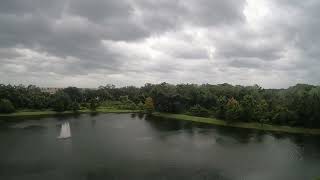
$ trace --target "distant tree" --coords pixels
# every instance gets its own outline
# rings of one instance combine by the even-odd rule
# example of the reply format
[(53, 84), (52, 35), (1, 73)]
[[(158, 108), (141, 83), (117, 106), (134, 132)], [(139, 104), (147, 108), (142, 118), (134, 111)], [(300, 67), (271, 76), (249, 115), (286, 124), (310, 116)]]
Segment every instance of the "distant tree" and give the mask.
[(248, 122), (256, 120), (255, 119), (255, 110), (257, 103), (257, 102), (254, 96), (250, 94), (248, 94), (244, 96), (243, 99), (240, 104), (241, 104), (242, 110), (242, 118), (244, 121), (248, 121)]
[(150, 114), (154, 111), (155, 107), (154, 109), (154, 103), (152, 98), (151, 97), (147, 97), (149, 98), (146, 98), (145, 103), (145, 110), (148, 111), (146, 112)]
[(82, 100), (82, 93), (80, 89), (76, 87), (68, 87), (64, 89), (63, 88), (63, 92), (64, 92), (69, 95), (70, 99), (74, 102), (76, 101), (77, 102), (81, 102)]
[(117, 106), (121, 109), (137, 110), (135, 109), (137, 109), (137, 105), (132, 101), (130, 100), (125, 101), (121, 102), (119, 106)]
[(298, 117), (299, 116), (295, 113), (297, 112), (292, 111), (285, 107), (277, 107), (274, 111), (272, 119), (271, 119), (274, 124), (278, 124), (285, 125), (287, 124), (296, 125)]
[(13, 113), (15, 111), (15, 107), (13, 105), (10, 100), (6, 99), (1, 99), (0, 102), (0, 113)]
[(54, 96), (52, 103), (52, 105), (51, 105), (54, 111), (62, 112), (68, 110), (72, 109), (71, 108), (72, 101), (71, 100), (68, 94), (67, 94), (62, 91), (58, 91), (60, 92), (57, 92)]
[(228, 99), (228, 101), (226, 107), (226, 121), (229, 122), (239, 121), (240, 119), (241, 112), (241, 108), (240, 105), (238, 101), (232, 97), (233, 98)]
[(207, 117), (210, 115), (209, 111), (205, 108), (201, 106), (198, 104), (194, 106), (189, 109), (189, 113), (194, 116)]
[(74, 101), (74, 102), (71, 103), (71, 110), (75, 112), (77, 112), (80, 108), (80, 104)]
[(254, 115), (255, 113), (255, 117), (261, 124), (269, 122), (269, 118), (268, 107), (267, 101), (263, 99), (262, 99), (256, 103), (258, 104), (256, 105)]
[(215, 115), (216, 117), (221, 119), (225, 119), (226, 113), (226, 108), (227, 98), (224, 96), (219, 96), (217, 102), (217, 107), (215, 109)]
[[(320, 86), (300, 84), (284, 89), (264, 89), (257, 85), (249, 86), (232, 85), (227, 83), (214, 85), (212, 84), (183, 84), (173, 85), (164, 82), (159, 84), (146, 84), (142, 87), (127, 86), (118, 88), (113, 85), (102, 86), (97, 89), (88, 89), (82, 90), (75, 87), (68, 87), (52, 95), (33, 85), (26, 86), (20, 85), (8, 85), (0, 84), (0, 99), (6, 99), (10, 101), (12, 106), (17, 109), (44, 109), (51, 108), (57, 111), (74, 110), (78, 109), (78, 105), (74, 102), (81, 103), (82, 108), (96, 109), (100, 103), (120, 109), (147, 109), (145, 102), (147, 97), (151, 97), (152, 101), (146, 100), (150, 111), (156, 110), (161, 112), (178, 113), (186, 112), (200, 116), (209, 114), (213, 112), (214, 116), (220, 119), (235, 120), (242, 120), (240, 121), (267, 123), (316, 128), (320, 128)], [(238, 117), (239, 108), (242, 116)]]
[(132, 101), (130, 100), (126, 102), (126, 109), (132, 110), (136, 110), (137, 109), (137, 105)]
[(91, 101), (90, 99), (90, 106), (89, 104), (90, 110), (95, 111), (96, 111), (97, 107), (99, 107), (99, 103), (96, 99), (92, 99)]
[(137, 107), (139, 110), (143, 110), (144, 108), (144, 104), (140, 101), (137, 106)]
[(122, 103), (124, 103), (128, 101), (129, 101), (129, 99), (127, 95), (123, 96), (120, 96), (119, 99)]
[(316, 126), (320, 126), (320, 87), (315, 87), (317, 88), (312, 88), (308, 93), (308, 97), (307, 101), (309, 105), (309, 112), (308, 117), (309, 115), (309, 120), (307, 126), (313, 127)]

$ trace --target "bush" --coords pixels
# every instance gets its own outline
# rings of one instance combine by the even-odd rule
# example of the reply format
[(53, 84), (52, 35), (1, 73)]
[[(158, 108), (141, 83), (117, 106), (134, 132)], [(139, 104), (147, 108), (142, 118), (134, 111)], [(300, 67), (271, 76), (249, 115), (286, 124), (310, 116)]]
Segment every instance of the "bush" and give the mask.
[(272, 122), (276, 124), (285, 125), (287, 124), (292, 125), (299, 125), (301, 124), (296, 124), (297, 121), (298, 123), (298, 117), (296, 113), (287, 109), (284, 108), (279, 111), (280, 112), (275, 113), (272, 119)]
[(139, 102), (137, 106), (138, 110), (143, 110), (144, 108), (144, 104), (141, 102)]
[(148, 114), (150, 114), (155, 110), (154, 105), (153, 99), (151, 97), (147, 97), (149, 98), (146, 98), (145, 103), (145, 109)]
[(120, 109), (132, 110), (136, 110), (137, 108), (137, 106), (133, 101), (129, 100), (125, 102), (124, 102), (120, 105), (117, 107)]
[(63, 111), (70, 110), (71, 108), (71, 104), (72, 102), (68, 94), (67, 94), (63, 92), (59, 92), (57, 93), (56, 93), (51, 106), (52, 106), (52, 107), (54, 111), (63, 112)]
[(77, 112), (80, 108), (80, 107), (79, 103), (76, 102), (72, 102), (71, 106), (71, 110), (75, 112)]
[(129, 99), (127, 95), (125, 96), (120, 96), (119, 98), (120, 102), (125, 103), (129, 101)]
[(88, 103), (81, 103), (80, 105), (80, 109), (86, 109), (90, 107)]
[(99, 107), (99, 104), (97, 100), (96, 99), (92, 99), (90, 102), (90, 110), (94, 111), (98, 108), (96, 107)]
[(204, 108), (198, 104), (194, 106), (189, 109), (189, 114), (194, 116), (207, 117), (210, 115), (209, 111), (205, 108)]
[(226, 107), (226, 121), (229, 122), (239, 121), (241, 113), (241, 109), (240, 105), (236, 99), (232, 98), (229, 98)]
[(15, 107), (13, 105), (10, 100), (6, 99), (1, 99), (0, 102), (0, 113), (13, 113), (15, 111)]

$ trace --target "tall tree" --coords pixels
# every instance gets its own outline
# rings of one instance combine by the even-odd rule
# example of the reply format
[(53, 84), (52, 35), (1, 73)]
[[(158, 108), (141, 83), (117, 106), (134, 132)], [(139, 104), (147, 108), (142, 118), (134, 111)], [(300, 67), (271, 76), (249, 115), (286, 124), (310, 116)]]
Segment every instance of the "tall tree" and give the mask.
[(0, 102), (0, 113), (13, 113), (15, 111), (15, 107), (13, 105), (10, 100), (6, 99), (1, 99)]
[(154, 109), (154, 103), (152, 98), (151, 97), (147, 97), (149, 98), (146, 98), (145, 103), (145, 110), (148, 111), (146, 112), (150, 114), (154, 111), (155, 107)]
[(226, 121), (229, 122), (239, 121), (241, 113), (241, 109), (240, 105), (238, 101), (232, 97), (233, 98), (229, 98), (227, 103), (226, 106)]

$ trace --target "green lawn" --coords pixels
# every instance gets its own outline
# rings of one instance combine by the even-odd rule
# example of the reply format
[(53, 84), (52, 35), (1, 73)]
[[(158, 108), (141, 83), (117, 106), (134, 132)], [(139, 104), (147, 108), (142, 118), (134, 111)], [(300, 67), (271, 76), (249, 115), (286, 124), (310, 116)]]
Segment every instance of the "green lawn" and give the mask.
[(267, 124), (253, 123), (240, 122), (234, 123), (226, 123), (226, 121), (221, 120), (214, 118), (208, 118), (191, 116), (182, 114), (178, 114), (160, 113), (157, 112), (152, 115), (159, 117), (174, 119), (179, 120), (184, 120), (189, 121), (198, 122), (216, 125), (241, 128), (253, 129), (270, 131), (285, 132), (290, 133), (309, 134), (316, 135), (320, 135), (320, 129), (313, 129), (303, 128), (284, 126), (271, 125)]

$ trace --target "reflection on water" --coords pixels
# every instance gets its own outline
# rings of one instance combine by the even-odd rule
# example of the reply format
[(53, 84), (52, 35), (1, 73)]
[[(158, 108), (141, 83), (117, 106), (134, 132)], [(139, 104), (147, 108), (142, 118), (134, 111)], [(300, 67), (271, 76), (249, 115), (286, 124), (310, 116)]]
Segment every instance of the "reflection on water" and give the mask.
[[(246, 180), (293, 180), (312, 179), (319, 175), (320, 159), (320, 143), (317, 136), (311, 136), (279, 134), (243, 129), (220, 127), (195, 123), (155, 118), (141, 114), (89, 114), (85, 115), (52, 117), (5, 123), (8, 128), (0, 130), (0, 179), (90, 179), (197, 179)], [(60, 124), (66, 121), (70, 122), (73, 137), (60, 141), (55, 138), (60, 132)]]

